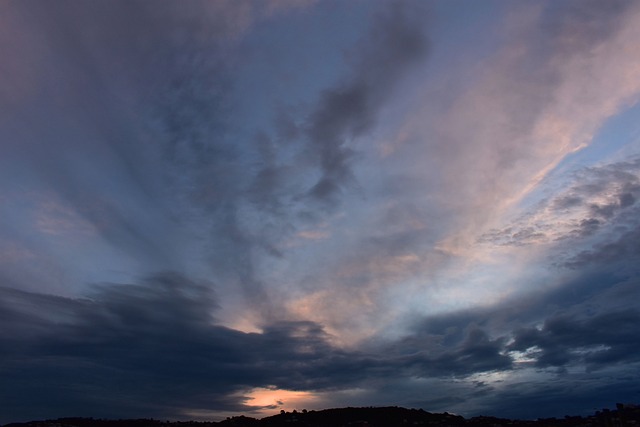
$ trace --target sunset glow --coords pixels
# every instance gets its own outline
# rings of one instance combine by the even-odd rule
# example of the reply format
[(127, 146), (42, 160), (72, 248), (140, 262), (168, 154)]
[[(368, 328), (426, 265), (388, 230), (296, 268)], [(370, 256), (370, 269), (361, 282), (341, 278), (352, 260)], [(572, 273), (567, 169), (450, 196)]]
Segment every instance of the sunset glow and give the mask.
[(283, 410), (287, 412), (300, 411), (308, 407), (312, 408), (317, 400), (313, 393), (308, 392), (294, 391), (266, 388), (255, 388), (244, 395), (247, 399), (247, 405), (254, 406), (259, 408), (258, 413), (263, 416), (268, 416)]

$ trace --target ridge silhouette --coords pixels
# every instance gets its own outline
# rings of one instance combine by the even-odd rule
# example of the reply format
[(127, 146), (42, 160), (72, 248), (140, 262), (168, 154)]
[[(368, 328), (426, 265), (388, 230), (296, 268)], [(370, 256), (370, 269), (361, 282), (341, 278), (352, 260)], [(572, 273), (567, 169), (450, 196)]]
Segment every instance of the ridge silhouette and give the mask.
[(320, 410), (307, 410), (287, 412), (283, 411), (279, 414), (258, 419), (242, 415), (231, 417), (219, 422), (193, 421), (179, 421), (171, 422), (152, 419), (122, 419), (116, 420), (85, 418), (67, 418), (6, 424), (0, 427), (391, 427), (418, 426), (451, 427), (465, 426), (474, 427), (530, 426), (541, 427), (601, 427), (640, 426), (640, 405), (624, 404), (617, 403), (614, 410), (604, 409), (588, 416), (566, 416), (562, 418), (540, 418), (536, 420), (514, 420), (489, 416), (478, 416), (467, 419), (461, 416), (448, 413), (433, 413), (418, 409), (409, 409), (395, 406), (391, 407), (351, 407)]

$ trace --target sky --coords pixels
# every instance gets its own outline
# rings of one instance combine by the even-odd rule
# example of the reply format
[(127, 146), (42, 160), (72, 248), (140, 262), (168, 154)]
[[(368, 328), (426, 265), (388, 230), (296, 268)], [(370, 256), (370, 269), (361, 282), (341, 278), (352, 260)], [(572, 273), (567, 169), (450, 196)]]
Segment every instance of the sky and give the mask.
[(0, 2), (0, 414), (0, 423), (67, 416), (215, 420), (238, 414), (261, 417), (285, 411), (350, 406), (401, 406), (434, 412), (524, 418), (585, 414), (620, 403), (640, 401), (640, 2), (617, 0), (406, 0), (184, 0), (77, 1), (11, 0)]

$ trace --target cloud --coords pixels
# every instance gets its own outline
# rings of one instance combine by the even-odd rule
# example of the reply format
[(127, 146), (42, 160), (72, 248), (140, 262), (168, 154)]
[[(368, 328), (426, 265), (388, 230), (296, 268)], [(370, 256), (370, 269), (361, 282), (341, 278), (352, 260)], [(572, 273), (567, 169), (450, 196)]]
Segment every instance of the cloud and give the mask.
[[(3, 79), (1, 103), (8, 102), (13, 106), (2, 128), (3, 136), (9, 142), (3, 146), (3, 176), (11, 176), (12, 184), (0, 189), (4, 193), (10, 195), (13, 202), (44, 194), (56, 203), (56, 216), (41, 214), (37, 224), (51, 233), (74, 223), (97, 233), (106, 244), (146, 265), (141, 270), (157, 263), (176, 268), (182, 261), (175, 236), (183, 231), (175, 220), (183, 211), (173, 198), (166, 160), (159, 155), (148, 116), (158, 93), (164, 93), (170, 82), (200, 67), (210, 69), (219, 55), (208, 62), (203, 58), (244, 31), (257, 13), (248, 2), (217, 2), (213, 4), (194, 1), (177, 8), (169, 2), (116, 2), (89, 4), (62, 2), (53, 8), (35, 1), (4, 6), (19, 25), (11, 25), (1, 36), (0, 49), (9, 49), (13, 58), (7, 80)], [(30, 89), (13, 93), (14, 87)]]
[[(555, 193), (558, 197), (575, 196), (573, 200), (563, 199), (567, 213), (560, 213), (561, 200), (531, 209), (540, 214), (511, 220), (518, 212), (527, 212), (526, 197), (544, 188), (544, 180), (563, 159), (592, 142), (594, 135), (610, 116), (631, 106), (638, 96), (637, 78), (617, 73), (623, 69), (637, 74), (637, 62), (625, 53), (638, 47), (628, 40), (637, 40), (635, 18), (637, 11), (633, 3), (620, 3), (619, 7), (591, 3), (581, 11), (579, 2), (563, 7), (550, 2), (531, 6), (520, 3), (508, 9), (498, 38), (502, 44), (494, 53), (464, 67), (448, 70), (446, 77), (422, 80), (419, 86), (405, 81), (406, 104), (394, 103), (394, 108), (406, 108), (403, 118), (389, 117), (377, 137), (344, 147), (360, 149), (358, 161), (350, 163), (352, 154), (345, 151), (336, 165), (351, 165), (340, 170), (356, 171), (364, 199), (343, 198), (344, 220), (330, 224), (335, 227), (349, 227), (339, 249), (325, 242), (337, 256), (323, 258), (323, 269), (308, 263), (304, 287), (290, 303), (298, 312), (350, 337), (384, 333), (388, 324), (398, 323), (399, 312), (415, 309), (430, 312), (453, 310), (462, 305), (493, 304), (511, 294), (527, 294), (544, 255), (550, 247), (557, 261), (595, 242), (576, 242), (620, 225), (618, 215), (631, 215), (635, 192), (621, 189), (606, 200), (592, 194)], [(329, 194), (340, 194), (327, 173), (314, 182)], [(381, 145), (393, 144), (394, 150), (381, 157), (376, 150)], [(353, 317), (347, 308), (356, 303), (362, 309)], [(624, 81), (620, 87), (610, 88), (613, 81)], [(619, 176), (615, 182), (633, 181)], [(428, 73), (431, 69), (424, 66), (419, 72)], [(562, 248), (560, 238), (569, 239)], [(594, 19), (602, 12), (603, 22)], [(613, 216), (603, 217), (608, 208)], [(429, 52), (433, 61), (437, 50)]]
[[(424, 57), (426, 44), (421, 13), (409, 3), (397, 2), (382, 9), (371, 24), (369, 31), (349, 53), (347, 60), (350, 64), (345, 74), (323, 91), (314, 105), (293, 111), (281, 107), (272, 124), (275, 129), (259, 129), (253, 135), (241, 128), (253, 129), (251, 123), (241, 123), (236, 116), (238, 106), (233, 99), (237, 94), (233, 72), (227, 65), (228, 56), (207, 60), (199, 70), (190, 65), (174, 79), (158, 109), (157, 136), (163, 143), (166, 157), (170, 159), (168, 173), (174, 192), (183, 196), (176, 202), (180, 216), (197, 219), (202, 228), (197, 233), (204, 237), (205, 259), (223, 287), (229, 290), (241, 289), (244, 298), (254, 310), (252, 323), (260, 323), (262, 317), (268, 322), (286, 317), (284, 306), (265, 289), (266, 266), (276, 263), (287, 254), (287, 243), (299, 232), (315, 228), (327, 219), (316, 207), (339, 206), (344, 187), (354, 183), (351, 167), (353, 153), (348, 141), (374, 128), (377, 113), (389, 97), (393, 87), (410, 67)], [(200, 61), (202, 54), (196, 53), (193, 60)]]
[(404, 2), (394, 2), (385, 10), (380, 12), (371, 26), (371, 33), (366, 36), (349, 59), (352, 65), (350, 75), (334, 87), (324, 90), (318, 103), (308, 120), (306, 131), (312, 149), (318, 156), (321, 174), (318, 180), (308, 192), (312, 198), (326, 203), (335, 204), (335, 199), (354, 179), (350, 164), (356, 154), (349, 146), (349, 141), (362, 135), (374, 128), (379, 111), (389, 96), (392, 89), (404, 75), (409, 68), (425, 58), (428, 46), (425, 31), (424, 11), (414, 3)]
[[(275, 135), (263, 130), (252, 138), (246, 139), (230, 130), (227, 134), (225, 124), (217, 124), (226, 113), (217, 110), (218, 106), (226, 106), (229, 99), (223, 94), (227, 85), (214, 78), (215, 88), (209, 91), (185, 81), (184, 98), (169, 100), (164, 122), (173, 157), (186, 160), (177, 167), (185, 194), (189, 194), (197, 215), (205, 220), (211, 237), (207, 245), (208, 261), (225, 287), (243, 289), (245, 299), (269, 321), (281, 318), (286, 308), (264, 290), (264, 266), (285, 256), (288, 242), (300, 231), (315, 227), (327, 219), (317, 207), (336, 207), (341, 204), (343, 190), (355, 182), (351, 171), (354, 152), (348, 142), (374, 128), (378, 112), (389, 97), (393, 87), (412, 65), (424, 58), (426, 47), (422, 12), (409, 3), (397, 2), (382, 9), (371, 23), (369, 32), (353, 49), (347, 59), (350, 65), (344, 76), (321, 92), (316, 103), (296, 114), (282, 110), (274, 119)], [(221, 99), (206, 99), (208, 91), (218, 94), (219, 86)], [(248, 164), (246, 159), (257, 159)]]
[[(424, 395), (419, 406), (431, 404), (444, 410), (466, 409), (468, 415), (481, 409), (495, 414), (501, 403), (492, 400), (505, 380), (512, 384), (535, 367), (594, 375), (617, 368), (622, 376), (629, 366), (639, 361), (635, 328), (640, 316), (633, 304), (638, 283), (603, 277), (589, 280), (586, 275), (576, 283), (566, 283), (564, 287), (534, 294), (530, 298), (479, 309), (421, 317), (402, 338), (371, 339), (352, 349), (337, 348), (323, 326), (311, 321), (279, 321), (266, 324), (260, 331), (247, 333), (220, 325), (221, 310), (211, 284), (168, 272), (152, 275), (135, 283), (95, 285), (88, 298), (72, 299), (5, 288), (0, 288), (0, 343), (5, 350), (0, 358), (0, 369), (3, 373), (0, 397), (11, 405), (3, 417), (10, 420), (72, 415), (126, 417), (186, 418), (199, 413), (213, 414), (261, 411), (266, 409), (248, 399), (258, 390), (284, 390), (303, 392), (313, 404), (338, 405), (336, 396), (366, 389), (363, 402), (384, 401), (391, 393), (401, 406), (416, 401), (416, 393)], [(551, 383), (536, 384), (532, 378), (523, 395), (541, 396)], [(565, 373), (560, 387), (570, 387), (573, 380)], [(442, 393), (439, 398), (428, 391), (437, 384)], [(489, 396), (481, 391), (487, 388), (494, 389)]]
[[(530, 373), (512, 381), (505, 381), (502, 387), (495, 387), (491, 395), (486, 397), (483, 401), (467, 402), (475, 407), (475, 413), (486, 413), (489, 408), (503, 417), (508, 418), (528, 419), (547, 418), (553, 417), (562, 418), (566, 415), (588, 415), (605, 407), (612, 408), (612, 404), (608, 402), (625, 401), (638, 392), (632, 376), (618, 375), (615, 379), (608, 375), (597, 375), (585, 373), (571, 373), (560, 376), (546, 376), (542, 375), (534, 376)], [(607, 404), (603, 404), (602, 396), (607, 396)], [(541, 408), (544, 408), (544, 415), (541, 416)], [(461, 409), (466, 405), (460, 405)]]
[[(640, 238), (640, 225), (636, 225), (634, 229), (625, 229), (617, 238), (613, 236), (607, 241), (601, 242), (588, 249), (577, 252), (559, 261), (560, 265), (573, 269), (581, 268), (589, 266), (596, 267), (607, 265), (624, 264), (636, 262), (640, 255), (640, 248), (638, 244), (638, 238)], [(634, 209), (629, 213), (636, 215), (640, 214), (640, 209)]]
[[(419, 194), (429, 194), (432, 202), (430, 212), (440, 219), (441, 247), (452, 253), (467, 252), (476, 238), (504, 220), (542, 181), (565, 157), (590, 144), (596, 132), (608, 118), (637, 101), (640, 88), (637, 84), (637, 61), (628, 57), (628, 51), (636, 48), (638, 36), (634, 22), (637, 11), (632, 2), (610, 4), (564, 2), (560, 5), (549, 2), (535, 5), (516, 4), (506, 15), (501, 36), (506, 42), (490, 57), (465, 65), (474, 72), (450, 74), (443, 82), (453, 89), (445, 93), (426, 84), (413, 115), (409, 114), (404, 124), (398, 128), (395, 154), (403, 173), (425, 184), (411, 200), (419, 200)], [(443, 107), (435, 111), (431, 103), (435, 95)], [(527, 238), (537, 242), (539, 237), (528, 234)]]
[(627, 311), (603, 313), (586, 319), (579, 319), (569, 316), (559, 315), (547, 318), (541, 328), (527, 328), (516, 331), (513, 343), (508, 346), (509, 350), (522, 351), (531, 350), (531, 355), (535, 360), (535, 365), (539, 367), (553, 367), (566, 368), (579, 363), (586, 366), (586, 369), (591, 371), (599, 369), (608, 368), (617, 363), (630, 363), (639, 361), (637, 356), (640, 343), (636, 337), (635, 326), (640, 318), (640, 313), (636, 310), (625, 310)]
[(513, 363), (508, 356), (502, 354), (504, 339), (500, 338), (492, 340), (485, 331), (479, 328), (473, 328), (468, 333), (463, 342), (453, 351), (447, 351), (435, 357), (429, 357), (419, 361), (418, 375), (430, 377), (439, 376), (463, 376), (481, 372), (500, 370), (509, 370)]
[(634, 211), (637, 198), (640, 194), (640, 170), (638, 159), (633, 158), (625, 161), (606, 163), (596, 166), (580, 168), (572, 173), (564, 188), (554, 190), (555, 194), (540, 201), (514, 222), (501, 230), (494, 230), (481, 236), (478, 241), (508, 246), (536, 245), (554, 243), (565, 241), (569, 244), (574, 244), (591, 236), (605, 235), (609, 238), (616, 235), (615, 229), (621, 227), (628, 231), (636, 226)]
[[(278, 294), (282, 289), (265, 290), (267, 277), (287, 250), (286, 241), (326, 220), (317, 209), (317, 200), (335, 200), (352, 176), (351, 139), (374, 129), (378, 113), (408, 69), (423, 59), (427, 48), (421, 8), (405, 1), (386, 5), (376, 16), (367, 35), (343, 57), (349, 62), (346, 72), (319, 94), (315, 104), (303, 109), (287, 110), (273, 122), (275, 137), (265, 128), (260, 138), (246, 133), (257, 126), (248, 122), (237, 98), (246, 47), (241, 44), (254, 25), (277, 19), (289, 10), (307, 6), (301, 2), (275, 2), (225, 1), (212, 3), (193, 1), (178, 9), (169, 2), (118, 2), (79, 6), (66, 2), (51, 10), (29, 2), (5, 7), (22, 24), (3, 32), (2, 50), (21, 51), (6, 71), (16, 87), (37, 88), (5, 97), (18, 105), (8, 117), (6, 157), (12, 159), (2, 173), (16, 183), (17, 177), (26, 193), (11, 195), (13, 202), (33, 198), (29, 203), (37, 205), (43, 194), (52, 201), (37, 214), (35, 226), (47, 232), (47, 243), (64, 248), (48, 254), (46, 245), (38, 245), (37, 256), (61, 258), (68, 251), (68, 236), (83, 230), (94, 233), (82, 243), (103, 259), (128, 258), (132, 275), (148, 273), (158, 268), (195, 269), (217, 278), (222, 296), (252, 307), (251, 314), (225, 306), (225, 318), (257, 324), (289, 318)], [(104, 263), (100, 274), (77, 278), (84, 281), (115, 274)], [(19, 78), (30, 78), (28, 83), (17, 85)]]
[(143, 416), (180, 417), (191, 411), (205, 410), (228, 411), (252, 411), (242, 393), (257, 388), (272, 388), (316, 392), (362, 387), (370, 381), (383, 382), (390, 378), (424, 376), (464, 376), (483, 371), (509, 368), (510, 361), (498, 352), (503, 340), (491, 340), (480, 328), (471, 329), (462, 341), (438, 350), (429, 348), (409, 356), (399, 354), (340, 350), (330, 344), (328, 335), (320, 325), (307, 321), (279, 322), (268, 325), (260, 333), (246, 333), (220, 326), (215, 319), (217, 303), (211, 284), (196, 282), (175, 273), (161, 273), (132, 284), (104, 284), (96, 286), (90, 298), (72, 299), (2, 288), (0, 302), (3, 328), (0, 339), (5, 350), (0, 360), (4, 378), (0, 391), (4, 402), (12, 402), (11, 409), (4, 416), (11, 419), (73, 415), (121, 417)]
[[(238, 143), (241, 118), (235, 100), (235, 75), (242, 49), (238, 46), (256, 23), (277, 19), (290, 11), (308, 7), (314, 2), (296, 1), (190, 1), (179, 7), (170, 2), (142, 1), (76, 5), (65, 1), (53, 8), (34, 2), (3, 6), (9, 21), (1, 33), (0, 50), (15, 59), (8, 65), (4, 65), (0, 104), (12, 106), (1, 132), (9, 143), (3, 146), (3, 183), (0, 193), (9, 195), (12, 203), (42, 204), (33, 223), (20, 229), (38, 228), (48, 234), (47, 238), (65, 252), (66, 238), (83, 230), (92, 237), (83, 243), (104, 259), (113, 259), (123, 253), (134, 263), (132, 274), (145, 274), (158, 268), (186, 269), (189, 265), (216, 275), (230, 290), (243, 289), (245, 299), (256, 308), (262, 307), (267, 318), (272, 307), (255, 270), (255, 259), (279, 255), (274, 241), (288, 226), (254, 219), (257, 213), (247, 192), (251, 179), (251, 147)], [(38, 255), (46, 258), (46, 244), (39, 244)], [(266, 199), (275, 199), (259, 188)], [(79, 278), (88, 282), (96, 277)], [(112, 271), (101, 276), (113, 277)]]
[[(570, 388), (581, 380), (610, 392), (618, 379), (637, 367), (637, 345), (629, 329), (637, 320), (638, 201), (640, 197), (640, 163), (636, 157), (577, 170), (568, 182), (558, 179), (561, 161), (589, 144), (608, 118), (638, 101), (638, 7), (632, 1), (512, 3), (505, 14), (487, 15), (496, 31), (459, 33), (455, 28), (470, 23), (447, 3), (433, 9), (443, 16), (432, 24), (421, 2), (382, 2), (376, 12), (358, 1), (337, 9), (330, 3), (309, 4), (297, 1), (191, 1), (177, 7), (171, 2), (62, 3), (53, 8), (28, 1), (0, 7), (0, 54), (16, 59), (0, 66), (1, 85), (0, 214), (0, 316), (1, 374), (0, 397), (14, 418), (55, 415), (184, 417), (208, 411), (257, 411), (266, 406), (249, 399), (257, 393), (284, 390), (332, 407), (343, 401), (388, 404), (384, 398), (453, 410), (469, 407), (507, 411), (504, 401), (554, 406), (544, 394), (595, 400), (593, 393)], [(162, 268), (183, 273), (149, 274)], [(519, 390), (510, 398), (506, 383)]]
[[(197, 283), (175, 274), (167, 273), (148, 278), (139, 284), (98, 286), (91, 299), (74, 300), (2, 288), (3, 346), (9, 350), (2, 356), (2, 370), (8, 373), (1, 389), (4, 401), (16, 402), (11, 411), (4, 417), (19, 418), (69, 414), (83, 408), (84, 416), (178, 416), (188, 409), (245, 409), (240, 400), (229, 396), (245, 388), (278, 384), (300, 387), (308, 376), (295, 372), (323, 359), (328, 351), (320, 327), (307, 323), (278, 324), (259, 334), (248, 334), (215, 325), (213, 315), (216, 304), (209, 284)], [(290, 373), (283, 366), (300, 366)], [(39, 393), (32, 393), (36, 383)]]

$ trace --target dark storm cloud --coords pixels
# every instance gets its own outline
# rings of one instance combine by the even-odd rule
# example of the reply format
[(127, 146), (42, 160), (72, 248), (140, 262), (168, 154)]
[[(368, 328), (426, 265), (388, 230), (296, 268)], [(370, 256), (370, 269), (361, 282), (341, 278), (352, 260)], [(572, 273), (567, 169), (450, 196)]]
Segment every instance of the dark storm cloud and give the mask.
[(560, 368), (577, 367), (591, 372), (619, 363), (623, 365), (637, 362), (637, 348), (640, 343), (634, 331), (639, 314), (634, 302), (638, 297), (637, 268), (621, 273), (619, 268), (614, 267), (590, 269), (557, 286), (528, 294), (527, 298), (508, 300), (487, 308), (480, 308), (416, 319), (410, 335), (400, 344), (403, 351), (416, 352), (425, 349), (444, 348), (457, 350), (446, 354), (452, 360), (457, 359), (456, 352), (464, 357), (465, 351), (475, 355), (468, 362), (479, 367), (486, 363), (485, 370), (519, 369), (523, 367), (511, 359), (510, 351), (526, 352), (536, 366)]
[[(558, 264), (573, 269), (581, 268), (591, 266), (596, 268), (608, 265), (621, 265), (633, 263), (634, 264), (640, 260), (640, 223), (632, 229), (625, 228), (618, 237), (613, 236), (603, 242), (599, 243), (588, 249), (577, 252)], [(640, 209), (635, 209), (629, 213), (636, 216), (640, 215)]]
[[(418, 355), (416, 362), (417, 375), (427, 377), (450, 376), (464, 376), (476, 373), (500, 370), (509, 370), (512, 366), (512, 360), (506, 355), (502, 353), (504, 346), (504, 337), (492, 340), (484, 330), (476, 327), (470, 330), (462, 343), (435, 356)], [(430, 348), (427, 353), (431, 352)]]
[(637, 326), (640, 319), (640, 313), (636, 310), (625, 310), (627, 311), (603, 313), (586, 319), (578, 319), (570, 316), (560, 315), (547, 318), (541, 328), (528, 328), (519, 330), (515, 332), (514, 342), (507, 347), (511, 350), (524, 351), (532, 349), (538, 367), (556, 367), (563, 368), (578, 364), (585, 365), (587, 370), (595, 370), (610, 367), (617, 363), (628, 363), (640, 361), (639, 353), (640, 341), (637, 336)]
[[(266, 325), (261, 333), (247, 333), (220, 326), (215, 318), (218, 304), (210, 283), (199, 283), (174, 273), (158, 274), (130, 285), (106, 284), (97, 286), (89, 299), (69, 299), (3, 288), (0, 292), (1, 347), (0, 370), (3, 374), (0, 396), (10, 410), (3, 415), (8, 420), (69, 415), (181, 417), (187, 410), (251, 411), (241, 392), (256, 387), (276, 387), (289, 390), (338, 392), (352, 388), (367, 388), (371, 399), (405, 392), (414, 397), (418, 391), (397, 382), (418, 379), (437, 382), (453, 378), (463, 380), (474, 374), (522, 370), (532, 366), (557, 372), (577, 367), (600, 388), (629, 385), (622, 379), (595, 378), (604, 368), (619, 367), (618, 376), (624, 377), (638, 359), (640, 347), (635, 331), (640, 315), (632, 303), (637, 300), (637, 283), (613, 276), (585, 274), (561, 287), (490, 307), (421, 318), (406, 337), (382, 344), (374, 340), (358, 351), (335, 348), (321, 325), (309, 321), (277, 322)], [(576, 378), (563, 374), (555, 380), (517, 386), (518, 393), (507, 396), (512, 401), (531, 399), (541, 404), (534, 416), (557, 407), (549, 396), (564, 394), (570, 399), (600, 403), (595, 391), (574, 390)], [(526, 415), (526, 406), (515, 412), (494, 398), (500, 391), (462, 390), (442, 384), (442, 405), (466, 405), (460, 401), (481, 403), (485, 413)], [(524, 364), (514, 359), (516, 351), (525, 352), (532, 361)], [(437, 405), (437, 399), (429, 394), (421, 405)]]
[(318, 156), (321, 176), (308, 193), (313, 198), (332, 205), (345, 186), (353, 182), (351, 163), (355, 154), (349, 146), (349, 141), (370, 131), (375, 125), (378, 113), (393, 88), (406, 71), (425, 57), (428, 45), (425, 33), (424, 11), (419, 4), (406, 2), (392, 2), (387, 10), (381, 11), (371, 26), (371, 32), (357, 48), (350, 59), (352, 67), (351, 75), (334, 87), (324, 91), (306, 126), (306, 132), (313, 150)]
[[(544, 381), (527, 380), (511, 384), (509, 386), (497, 389), (484, 401), (479, 412), (484, 414), (489, 409), (502, 417), (524, 419), (534, 419), (541, 418), (541, 409), (545, 408), (543, 418), (561, 418), (567, 415), (589, 415), (605, 407), (611, 409), (614, 402), (626, 402), (638, 393), (637, 380), (634, 376), (622, 375), (616, 378), (605, 378), (588, 374), (567, 375)], [(603, 396), (606, 396), (606, 402), (603, 402)]]
[[(474, 391), (467, 388), (453, 389), (450, 384), (441, 384), (442, 409), (467, 414), (497, 414), (510, 417), (533, 418), (541, 416), (560, 416), (570, 413), (588, 413), (603, 404), (602, 396), (616, 396), (616, 400), (623, 401), (636, 393), (637, 389), (634, 379), (637, 374), (639, 341), (635, 332), (639, 314), (635, 302), (639, 296), (637, 279), (626, 277), (615, 268), (613, 274), (601, 269), (587, 271), (556, 287), (529, 293), (527, 297), (508, 300), (496, 305), (417, 319), (409, 335), (385, 350), (385, 354), (403, 354), (409, 361), (413, 355), (422, 354), (425, 377), (433, 379), (441, 375), (461, 375), (481, 372), (490, 373), (485, 378), (491, 379), (491, 372), (512, 372), (514, 380), (508, 375), (502, 380)], [(438, 407), (437, 400), (425, 395), (424, 400), (413, 405), (425, 407)], [(519, 352), (526, 353), (527, 362), (520, 360)], [(396, 386), (395, 392), (400, 394), (402, 387)], [(454, 367), (447, 363), (458, 362)]]
[[(276, 386), (298, 389), (311, 383), (323, 388), (325, 365), (339, 371), (341, 354), (327, 344), (321, 328), (308, 322), (274, 324), (260, 334), (248, 334), (215, 325), (211, 310), (216, 304), (209, 284), (199, 284), (174, 274), (162, 274), (133, 285), (101, 285), (90, 300), (72, 300), (2, 289), (3, 347), (7, 349), (2, 356), (3, 383), (1, 389), (3, 402), (14, 401), (13, 412), (3, 415), (15, 419), (55, 413), (61, 415), (84, 411), (84, 415), (121, 416), (178, 416), (187, 409), (243, 410), (241, 396), (231, 397), (234, 392), (254, 386)], [(345, 376), (356, 367), (351, 363), (342, 371)], [(64, 389), (52, 397), (48, 394), (64, 384)]]
[(239, 393), (254, 387), (275, 387), (292, 390), (338, 390), (399, 377), (465, 376), (479, 372), (510, 368), (510, 360), (499, 352), (503, 345), (502, 339), (492, 340), (479, 328), (470, 329), (461, 341), (440, 347), (426, 348), (409, 355), (390, 352), (363, 352), (340, 350), (329, 344), (328, 337), (320, 325), (305, 321), (273, 323), (259, 333), (245, 333), (218, 325), (214, 319), (216, 300), (208, 283), (198, 283), (172, 272), (150, 277), (136, 284), (106, 284), (97, 286), (90, 299), (69, 299), (2, 288), (0, 292), (0, 317), (2, 321), (0, 369), (3, 373), (0, 395), (4, 402), (11, 402), (3, 416), (8, 420), (69, 415), (178, 417), (190, 409), (232, 410), (236, 411), (249, 410)]
[[(458, 312), (417, 318), (409, 336), (394, 343), (387, 353), (394, 354), (394, 349), (405, 354), (432, 353), (422, 359), (444, 376), (448, 372), (464, 374), (465, 365), (475, 372), (487, 372), (487, 376), (478, 376), (491, 384), (477, 390), (462, 387), (457, 389), (448, 384), (441, 385), (439, 394), (445, 403), (442, 409), (467, 414), (492, 414), (509, 417), (536, 418), (542, 416), (562, 416), (568, 413), (588, 413), (604, 404), (602, 395), (618, 401), (626, 401), (637, 392), (638, 347), (640, 342), (635, 331), (640, 315), (635, 303), (639, 296), (638, 280), (621, 273), (615, 268), (608, 274), (606, 267), (595, 270), (587, 270), (559, 286), (530, 292), (526, 298), (516, 298), (488, 307), (462, 310)], [(418, 401), (413, 405), (424, 407), (438, 407), (438, 402), (425, 395), (422, 402)], [(491, 379), (492, 372), (502, 373), (511, 372), (497, 382)], [(453, 361), (462, 362), (453, 367), (446, 364)], [(432, 379), (438, 374), (428, 372)], [(520, 360), (523, 352), (527, 360)], [(462, 363), (468, 353), (472, 355)], [(396, 393), (403, 389), (397, 385)]]

